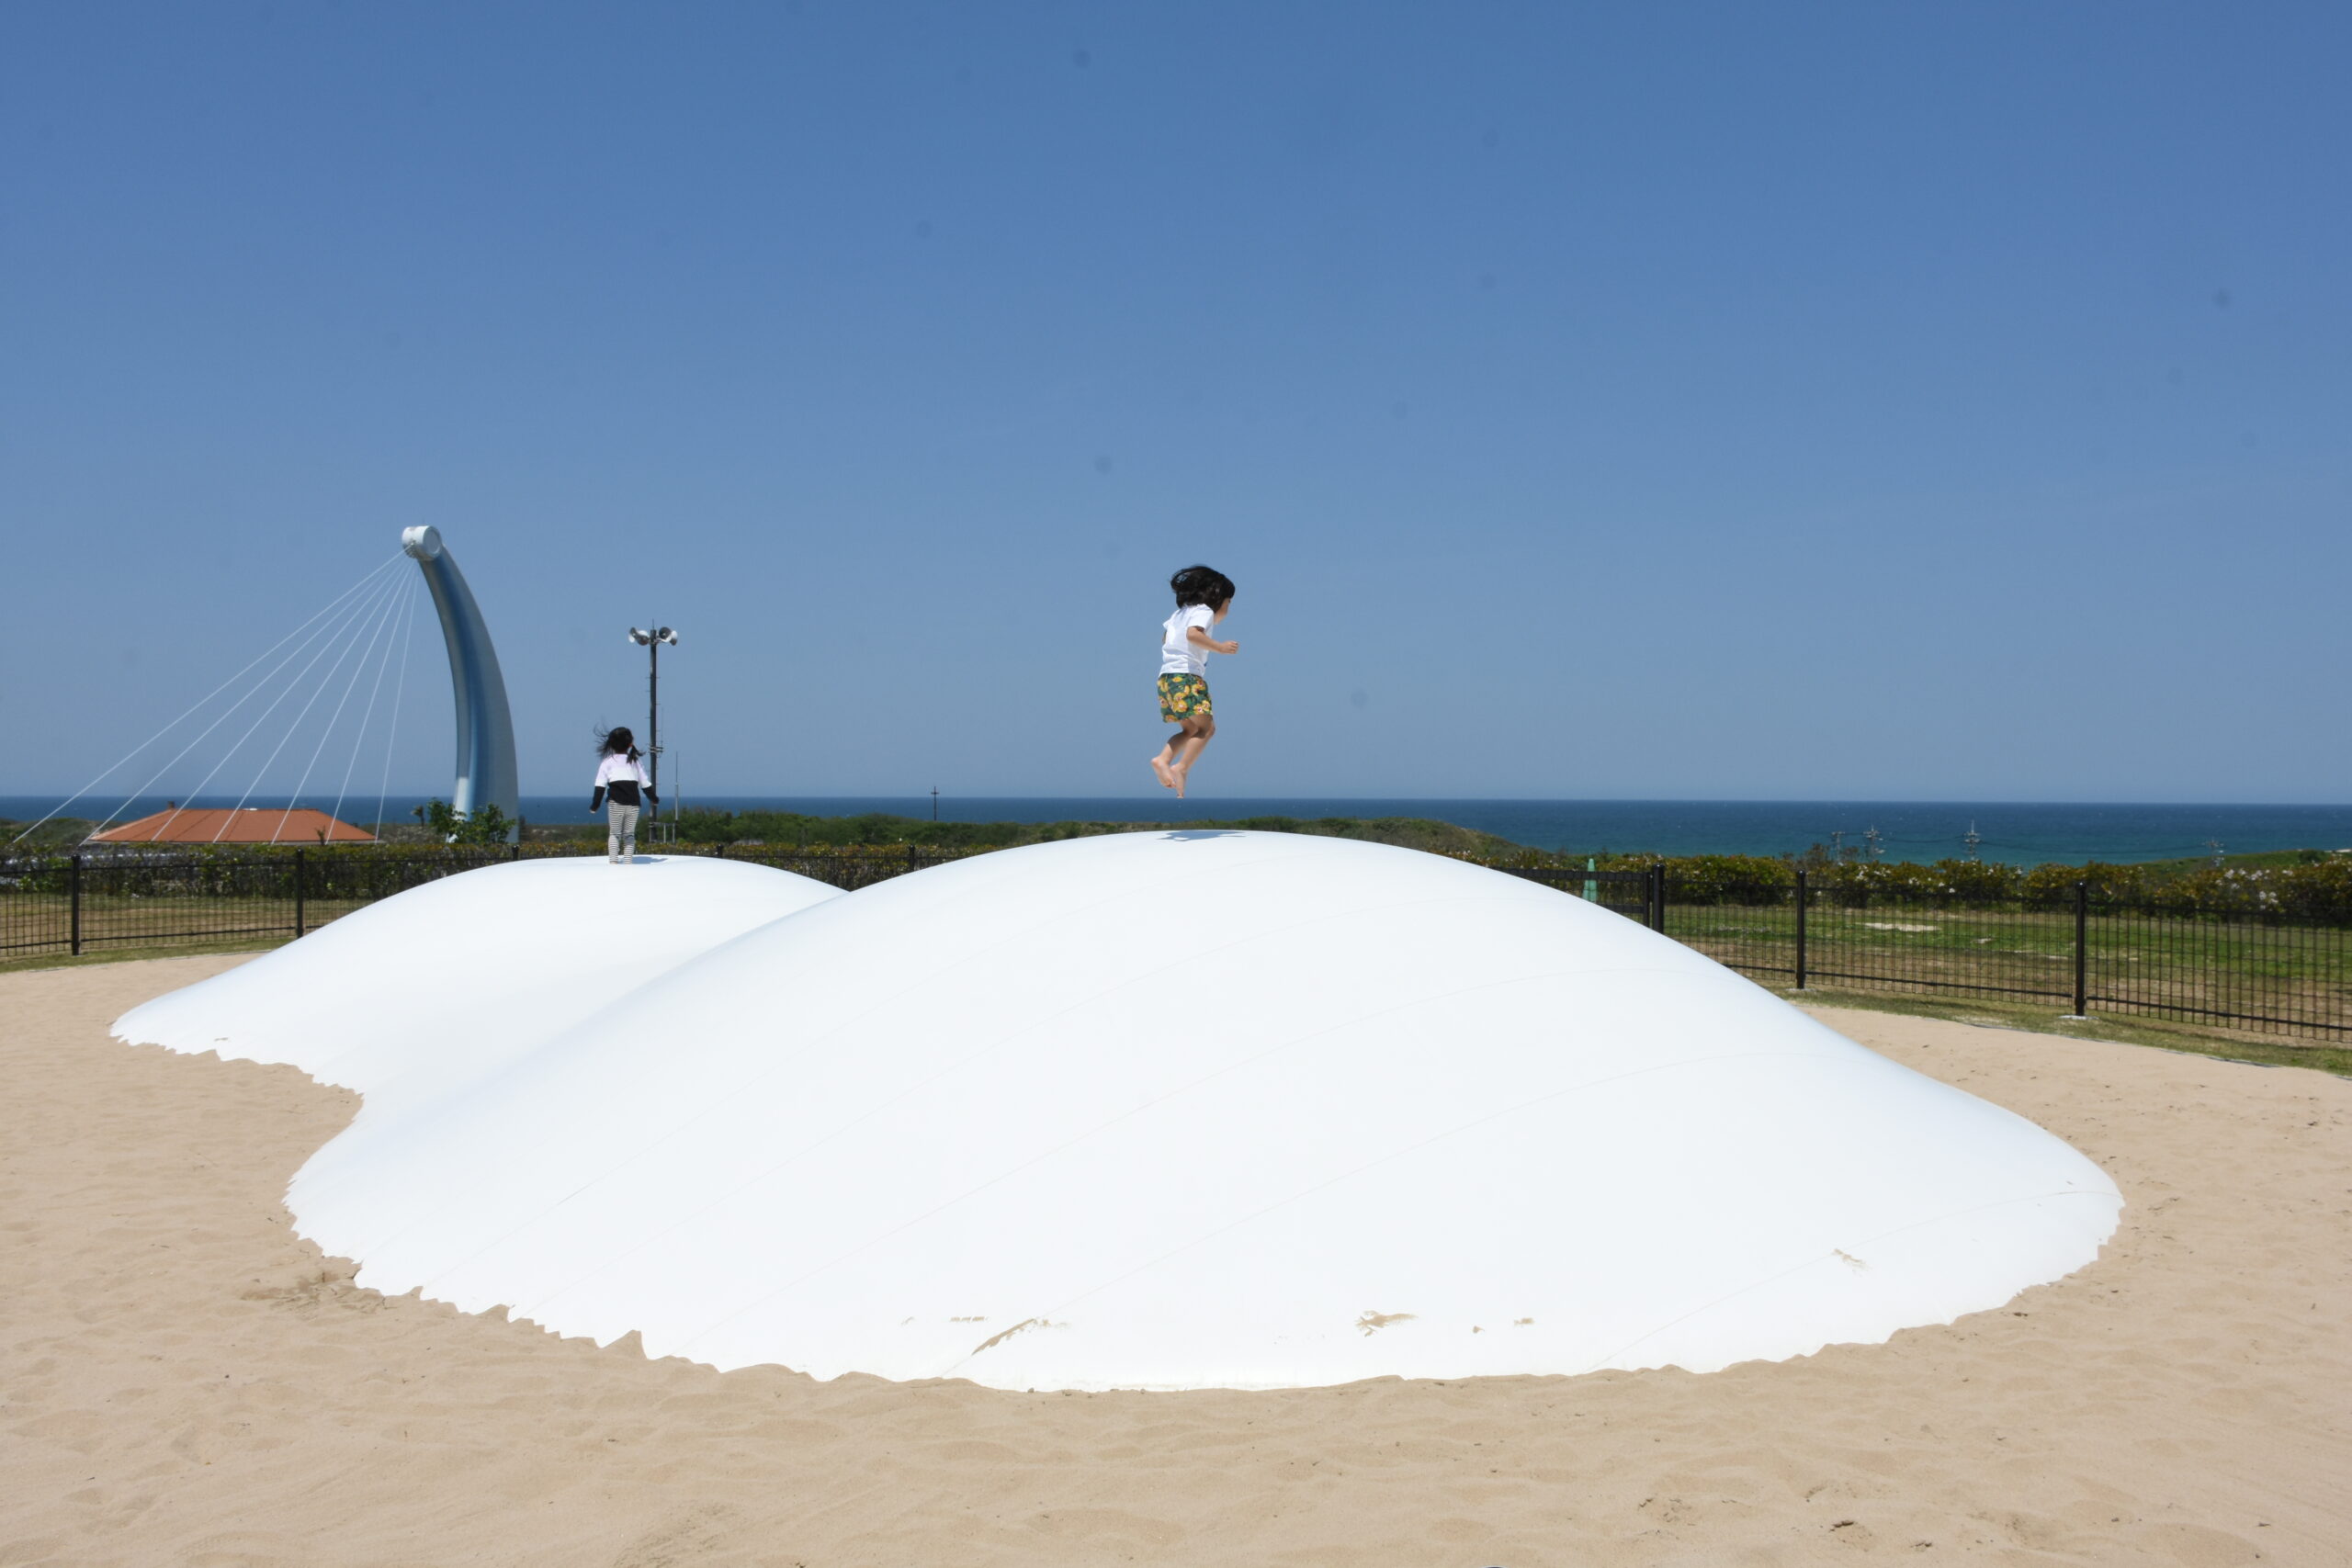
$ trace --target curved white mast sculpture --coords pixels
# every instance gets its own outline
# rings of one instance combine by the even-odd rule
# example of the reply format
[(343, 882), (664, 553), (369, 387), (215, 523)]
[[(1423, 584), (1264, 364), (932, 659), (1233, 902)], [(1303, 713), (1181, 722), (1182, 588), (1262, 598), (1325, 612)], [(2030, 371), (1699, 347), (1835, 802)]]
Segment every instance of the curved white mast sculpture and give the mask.
[(419, 563), (439, 615), (449, 661), (454, 694), (457, 746), (452, 806), (462, 816), (493, 806), (519, 826), (519, 786), (510, 709), (498, 660), (479, 606), (435, 527), (408, 527), (401, 536), (401, 549)]

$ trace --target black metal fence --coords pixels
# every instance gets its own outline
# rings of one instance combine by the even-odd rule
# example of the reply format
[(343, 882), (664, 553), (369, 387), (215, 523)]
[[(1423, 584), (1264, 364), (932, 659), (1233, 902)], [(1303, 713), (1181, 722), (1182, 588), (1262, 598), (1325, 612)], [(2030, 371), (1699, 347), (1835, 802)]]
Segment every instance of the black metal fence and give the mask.
[(1860, 989), (2002, 997), (2051, 1002), (2075, 1017), (2098, 1012), (2179, 1018), (2249, 1032), (2341, 1040), (2352, 1031), (2352, 930), (2253, 913), (2192, 913), (2097, 897), (2087, 883), (2076, 883), (2062, 901), (1981, 899), (1854, 887), (1816, 888), (1799, 872), (1792, 886), (1719, 891), (1705, 898), (1676, 897), (1670, 883), (1661, 897), (1659, 930), (1734, 968), (1796, 988)]
[(1570, 869), (1517, 867), (1500, 868), (1516, 876), (1550, 885), (1593, 901), (1656, 930), (1664, 931), (1668, 879), (1663, 866), (1656, 865), (1639, 870), (1580, 871)]
[(1706, 889), (1677, 886), (1661, 864), (1642, 870), (1606, 872), (1506, 867), (1511, 874), (1592, 899), (1745, 973), (1795, 989), (1854, 989), (1974, 995), (2048, 1001), (2078, 1017), (2095, 1011), (2177, 1018), (2251, 1032), (2341, 1040), (2352, 1030), (2352, 931), (2255, 914), (2195, 914), (2097, 897), (2084, 882), (2058, 905), (2027, 900), (1976, 900), (1854, 887), (1815, 888), (1803, 871), (1786, 884)]
[[(1813, 887), (1803, 872), (1788, 883), (1742, 887), (1678, 886), (1662, 865), (1639, 870), (1503, 869), (1601, 904), (1751, 976), (1794, 989), (1863, 989), (2044, 1000), (2077, 1015), (2096, 1011), (2182, 1018), (2234, 1029), (2337, 1041), (2352, 1034), (2352, 930), (2253, 914), (2192, 914), (2099, 898), (2082, 884), (2063, 902), (1976, 899), (1854, 887)], [(243, 945), (297, 937), (366, 904), (436, 878), (511, 859), (578, 854), (577, 844), (471, 849), (325, 849), (0, 858), (0, 962), (127, 950)], [(666, 851), (755, 861), (850, 889), (961, 857), (958, 852), (904, 848), (835, 851), (739, 844), (668, 846)]]
[[(560, 845), (408, 850), (367, 848), (0, 857), (0, 962), (54, 955), (75, 956), (123, 949), (224, 946), (296, 938), (364, 905), (442, 877), (511, 860), (577, 856), (576, 846)], [(673, 845), (664, 851), (758, 862), (851, 889), (957, 857), (911, 847), (842, 853), (760, 845)]]

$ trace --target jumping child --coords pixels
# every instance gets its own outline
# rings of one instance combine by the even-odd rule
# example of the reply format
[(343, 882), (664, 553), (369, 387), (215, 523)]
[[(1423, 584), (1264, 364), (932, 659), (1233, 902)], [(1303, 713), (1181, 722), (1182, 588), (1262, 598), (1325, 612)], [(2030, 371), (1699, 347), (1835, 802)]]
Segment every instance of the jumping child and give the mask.
[(608, 863), (624, 864), (634, 862), (637, 823), (643, 802), (659, 806), (628, 728), (616, 727), (598, 736), (599, 762), (590, 806), (591, 815), (609, 806)]
[(1238, 642), (1215, 640), (1209, 629), (1225, 618), (1237, 589), (1229, 579), (1204, 565), (1194, 565), (1180, 570), (1170, 580), (1178, 608), (1164, 625), (1158, 689), (1162, 720), (1181, 726), (1149, 763), (1161, 784), (1184, 798), (1188, 773), (1216, 731), (1209, 690), (1204, 676), (1206, 653), (1237, 654)]

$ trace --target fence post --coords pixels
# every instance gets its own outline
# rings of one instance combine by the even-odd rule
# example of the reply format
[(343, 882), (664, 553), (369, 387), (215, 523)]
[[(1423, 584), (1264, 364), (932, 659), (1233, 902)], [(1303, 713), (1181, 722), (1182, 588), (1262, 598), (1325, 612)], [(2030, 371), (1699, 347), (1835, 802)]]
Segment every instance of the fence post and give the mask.
[(1807, 988), (1808, 975), (1807, 930), (1807, 906), (1808, 891), (1807, 872), (1802, 868), (1795, 872), (1795, 956), (1794, 960), (1795, 989), (1802, 991)]
[(911, 873), (918, 869), (917, 856), (918, 852), (916, 845), (910, 842), (907, 847), (907, 872)]
[(78, 854), (72, 856), (69, 879), (70, 896), (70, 948), (72, 955), (80, 956), (83, 950), (82, 925), (82, 883), (83, 857)]
[(2086, 1016), (2086, 947), (2087, 881), (2078, 881), (2075, 886), (2075, 933), (2073, 1018), (2080, 1019)]
[(1652, 863), (1650, 879), (1651, 929), (1663, 934), (1666, 925), (1666, 868), (1663, 862)]
[(298, 940), (306, 934), (305, 902), (306, 881), (305, 876), (305, 851), (298, 846), (293, 854), (294, 901), (294, 933)]
[(519, 840), (511, 846), (510, 861), (519, 861), (521, 857), (522, 845)]

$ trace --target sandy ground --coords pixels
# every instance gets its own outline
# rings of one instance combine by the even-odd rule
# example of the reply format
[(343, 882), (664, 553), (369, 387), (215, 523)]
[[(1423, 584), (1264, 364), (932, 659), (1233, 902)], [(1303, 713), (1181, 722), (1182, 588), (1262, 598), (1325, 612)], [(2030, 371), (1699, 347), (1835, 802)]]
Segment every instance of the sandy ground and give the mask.
[(2130, 1200), (2118, 1237), (2090, 1269), (1953, 1325), (1702, 1377), (1673, 1372), (1356, 1385), (1274, 1394), (1017, 1395), (956, 1383), (814, 1382), (775, 1368), (720, 1374), (410, 1299), (379, 1298), (290, 1233), (279, 1200), (289, 1174), (353, 1112), (355, 1098), (293, 1071), (115, 1044), (105, 1026), (128, 1005), (238, 962), (213, 956), (0, 976), (0, 1564), (780, 1564), (1148, 1563), (1498, 1565), (1829, 1562), (1861, 1557), (2028, 1562), (2352, 1563), (2352, 1082), (2135, 1048), (1857, 1011), (1822, 1015), (1860, 1041), (2032, 1117), (2104, 1164)]

